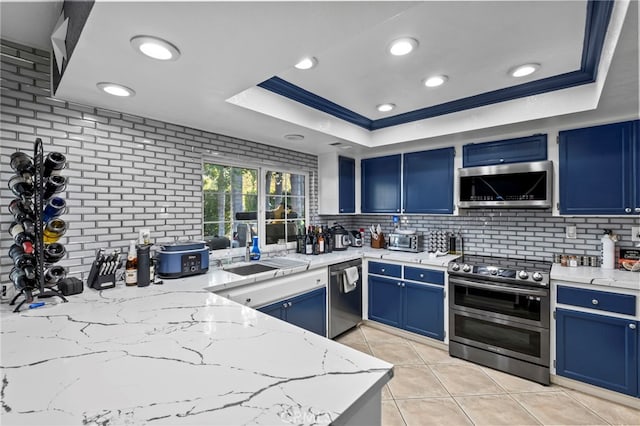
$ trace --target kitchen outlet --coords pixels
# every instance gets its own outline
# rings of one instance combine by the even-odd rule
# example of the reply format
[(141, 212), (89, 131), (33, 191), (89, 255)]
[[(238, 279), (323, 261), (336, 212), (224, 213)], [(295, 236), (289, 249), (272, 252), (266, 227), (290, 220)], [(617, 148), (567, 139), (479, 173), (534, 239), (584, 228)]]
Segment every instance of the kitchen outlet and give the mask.
[(576, 239), (577, 237), (577, 235), (576, 226), (566, 226), (566, 238), (571, 239)]
[(640, 241), (640, 226), (632, 226), (632, 235), (631, 240), (635, 242)]

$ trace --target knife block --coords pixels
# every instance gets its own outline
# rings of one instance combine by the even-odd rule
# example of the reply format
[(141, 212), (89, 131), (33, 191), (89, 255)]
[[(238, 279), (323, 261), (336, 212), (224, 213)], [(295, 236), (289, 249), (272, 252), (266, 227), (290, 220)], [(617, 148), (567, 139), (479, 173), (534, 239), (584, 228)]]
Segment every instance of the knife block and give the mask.
[(379, 236), (378, 240), (371, 238), (371, 247), (374, 248), (381, 249), (385, 248), (385, 238), (383, 233), (380, 233)]

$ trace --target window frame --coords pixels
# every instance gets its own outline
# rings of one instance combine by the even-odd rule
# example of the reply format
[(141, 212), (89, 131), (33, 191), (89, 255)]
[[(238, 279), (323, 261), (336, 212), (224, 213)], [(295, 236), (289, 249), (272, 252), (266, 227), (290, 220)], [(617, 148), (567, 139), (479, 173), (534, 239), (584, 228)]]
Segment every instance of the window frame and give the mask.
[[(266, 186), (266, 173), (269, 171), (302, 175), (305, 177), (304, 188), (305, 193), (304, 198), (305, 214), (303, 218), (306, 228), (309, 222), (310, 186), (310, 173), (304, 170), (298, 169), (289, 165), (268, 161), (250, 160), (243, 160), (241, 165), (238, 159), (227, 158), (222, 156), (204, 155), (201, 159), (200, 175), (201, 175), (200, 189), (201, 203), (201, 215), (202, 235), (204, 239), (204, 190), (203, 186), (204, 164), (211, 164), (230, 167), (250, 169), (254, 169), (258, 171), (257, 190), (257, 220), (259, 243), (260, 250), (266, 251), (277, 250), (279, 245), (275, 244), (266, 245), (266, 220), (265, 215), (267, 198), (268, 198)], [(296, 249), (297, 242), (286, 242), (287, 249)], [(236, 249), (244, 249), (244, 247), (240, 247)]]

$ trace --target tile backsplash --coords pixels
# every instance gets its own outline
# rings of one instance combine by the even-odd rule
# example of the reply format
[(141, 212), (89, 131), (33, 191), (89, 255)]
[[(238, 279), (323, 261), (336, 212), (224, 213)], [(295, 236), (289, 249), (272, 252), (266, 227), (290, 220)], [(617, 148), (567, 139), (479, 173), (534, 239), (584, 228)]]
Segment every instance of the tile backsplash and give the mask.
[(50, 69), (48, 52), (1, 40), (2, 54), (0, 160), (1, 199), (0, 222), (0, 283), (7, 283), (12, 261), (6, 254), (12, 242), (7, 230), (12, 219), (6, 208), (14, 197), (6, 183), (13, 174), (8, 165), (11, 153), (18, 149), (31, 154), (36, 136), (42, 139), (45, 153), (56, 151), (63, 153), (69, 164), (62, 174), (70, 179), (64, 196), (70, 212), (62, 217), (69, 223), (69, 229), (61, 241), (69, 253), (60, 264), (68, 268), (71, 274), (85, 279), (98, 248), (127, 250), (129, 240), (136, 239), (140, 228), (150, 228), (155, 242), (181, 238), (202, 238), (202, 158), (242, 164), (276, 164), (309, 173), (311, 183), (309, 188), (310, 212), (313, 217), (317, 211), (317, 160), (316, 156), (146, 118), (50, 98), (49, 87)]
[[(417, 230), (427, 236), (430, 231), (445, 230), (460, 231), (464, 239), (464, 248), (466, 253), (493, 256), (509, 256), (539, 260), (552, 261), (554, 254), (572, 254), (584, 256), (599, 256), (601, 249), (600, 239), (604, 229), (610, 229), (621, 237), (617, 247), (634, 247), (631, 238), (631, 227), (640, 225), (640, 218), (636, 215), (628, 217), (575, 217), (553, 216), (550, 210), (516, 209), (480, 209), (478, 210), (462, 210), (459, 216), (411, 215), (401, 216), (402, 227)], [(370, 225), (379, 223), (385, 235), (393, 230), (393, 215), (364, 215), (348, 216), (321, 216), (321, 223), (339, 222), (348, 229), (365, 228), (365, 245), (370, 245), (370, 237), (368, 231)], [(566, 226), (576, 225), (577, 234), (575, 239), (566, 238)], [(425, 250), (428, 248), (425, 237)]]

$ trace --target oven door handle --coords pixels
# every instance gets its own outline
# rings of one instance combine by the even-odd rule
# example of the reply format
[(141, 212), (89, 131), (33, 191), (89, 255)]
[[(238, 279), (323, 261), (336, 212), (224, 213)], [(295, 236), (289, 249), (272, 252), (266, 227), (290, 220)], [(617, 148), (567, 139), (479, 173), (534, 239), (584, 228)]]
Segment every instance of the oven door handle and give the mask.
[(450, 278), (449, 282), (455, 285), (459, 284), (465, 286), (478, 288), (483, 289), (499, 291), (505, 293), (515, 294), (520, 295), (527, 295), (544, 297), (548, 296), (547, 291), (543, 290), (512, 288), (513, 287), (500, 286), (475, 282), (457, 278), (453, 279)]

